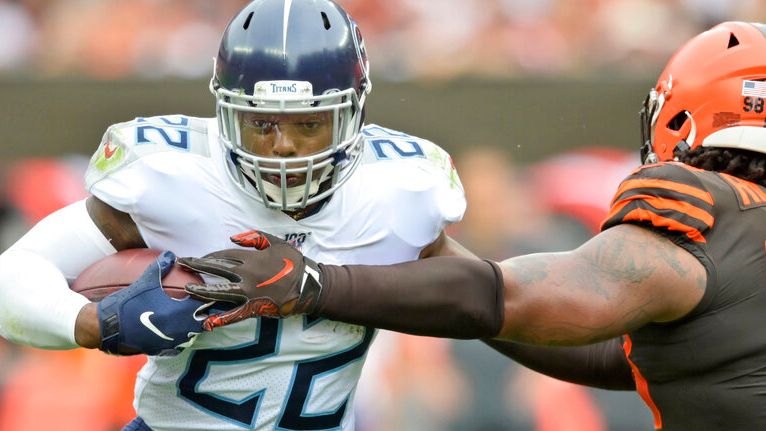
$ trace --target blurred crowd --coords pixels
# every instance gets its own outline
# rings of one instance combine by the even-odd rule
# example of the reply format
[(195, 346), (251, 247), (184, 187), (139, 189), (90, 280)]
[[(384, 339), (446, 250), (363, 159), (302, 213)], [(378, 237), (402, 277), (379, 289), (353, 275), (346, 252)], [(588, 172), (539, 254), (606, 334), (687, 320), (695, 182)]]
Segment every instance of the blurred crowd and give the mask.
[[(359, 22), (365, 36), (375, 76), (392, 81), (414, 79), (443, 79), (467, 76), (487, 77), (634, 74), (654, 73), (683, 41), (718, 22), (726, 20), (766, 21), (766, 2), (756, 0), (338, 0)], [(0, 0), (0, 75), (83, 76), (105, 79), (129, 77), (156, 78), (168, 77), (199, 78), (209, 76), (221, 33), (228, 21), (246, 0)]]
[[(717, 22), (727, 20), (766, 21), (766, 2), (757, 0), (338, 0), (360, 23), (370, 55), (374, 78), (392, 81), (450, 79), (469, 76), (485, 78), (653, 75), (682, 41)], [(359, 388), (357, 411), (360, 431), (490, 431), (624, 431), (651, 428), (650, 415), (635, 393), (606, 393), (556, 381), (524, 369), (476, 341), (454, 341), (382, 332), (373, 347)], [(222, 29), (247, 0), (0, 0), (0, 79), (68, 77), (109, 80), (127, 78), (203, 78), (209, 76)], [(462, 154), (453, 154), (470, 203), (464, 220), (448, 233), (482, 257), (498, 259), (524, 253), (561, 250), (576, 247), (596, 231), (618, 182), (638, 163), (638, 156), (603, 148), (578, 149), (526, 166), (519, 166), (501, 150), (468, 146)], [(14, 346), (0, 339), (0, 430), (115, 431), (132, 417), (132, 383), (143, 358), (112, 358), (95, 351), (50, 352)], [(87, 158), (77, 156), (69, 158), (20, 160), (3, 165), (0, 174), (0, 251), (6, 248), (30, 226), (55, 209), (84, 197), (82, 176)]]
[[(651, 428), (650, 415), (635, 393), (619, 393), (594, 390), (553, 380), (515, 364), (478, 341), (461, 341), (411, 336), (381, 331), (369, 354), (358, 391), (357, 405), (359, 431), (626, 431)], [(617, 185), (637, 164), (637, 154), (604, 148), (581, 148), (525, 166), (517, 165), (503, 149), (475, 146), (454, 156), (467, 195), (468, 209), (463, 221), (450, 229), (449, 234), (482, 257), (500, 259), (524, 253), (566, 250), (577, 246), (595, 233)], [(115, 431), (132, 418), (132, 386), (144, 357), (112, 357), (90, 350), (54, 352), (16, 346), (0, 340), (0, 430), (31, 431), (54, 429), (61, 431)], [(87, 157), (81, 155), (62, 158), (40, 158), (15, 161), (0, 172), (0, 251), (4, 250), (30, 226), (57, 208), (86, 197), (82, 182)]]
[[(145, 357), (109, 357), (97, 351), (81, 349), (66, 351), (49, 351), (11, 344), (0, 338), (0, 430), (36, 431), (57, 429), (63, 431), (116, 431), (135, 416), (132, 406), (133, 386), (136, 374), (145, 361)], [(4, 165), (0, 173), (0, 251), (5, 250), (31, 226), (53, 211), (87, 196), (82, 182), (87, 160), (84, 156), (77, 155), (60, 159), (42, 158), (20, 160)]]

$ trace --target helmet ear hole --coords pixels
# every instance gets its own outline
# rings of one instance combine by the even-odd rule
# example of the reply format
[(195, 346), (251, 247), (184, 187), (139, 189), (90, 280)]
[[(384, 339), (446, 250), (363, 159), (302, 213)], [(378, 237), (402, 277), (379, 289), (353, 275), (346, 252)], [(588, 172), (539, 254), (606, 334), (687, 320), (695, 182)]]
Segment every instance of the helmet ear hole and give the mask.
[(688, 116), (686, 111), (680, 111), (673, 117), (669, 120), (666, 127), (671, 130), (675, 131), (679, 131), (683, 126), (689, 117)]
[(730, 33), (729, 41), (728, 44), (727, 49), (733, 48), (734, 47), (740, 44), (740, 43), (736, 36), (732, 33)]

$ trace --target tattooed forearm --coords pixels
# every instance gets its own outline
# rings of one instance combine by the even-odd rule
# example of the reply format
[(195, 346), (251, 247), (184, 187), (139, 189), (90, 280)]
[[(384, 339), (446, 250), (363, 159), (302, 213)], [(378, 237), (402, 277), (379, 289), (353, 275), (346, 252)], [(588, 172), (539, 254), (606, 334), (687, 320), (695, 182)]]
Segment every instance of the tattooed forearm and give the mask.
[(565, 346), (589, 344), (622, 335), (646, 323), (648, 316), (645, 306), (639, 306), (628, 311), (623, 315), (617, 318), (592, 325), (590, 320), (577, 318), (577, 313), (569, 313), (564, 319), (553, 321), (528, 323), (523, 330), (515, 337), (515, 341), (537, 345)]

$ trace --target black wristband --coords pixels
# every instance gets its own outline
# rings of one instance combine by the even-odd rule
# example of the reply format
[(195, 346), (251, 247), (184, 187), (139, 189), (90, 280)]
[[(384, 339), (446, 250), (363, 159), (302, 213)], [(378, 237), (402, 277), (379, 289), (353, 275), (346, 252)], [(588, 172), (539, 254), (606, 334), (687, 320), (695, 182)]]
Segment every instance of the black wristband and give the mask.
[(99, 330), (101, 339), (99, 349), (107, 353), (114, 354), (119, 354), (119, 335), (120, 329), (118, 312), (117, 307), (117, 300), (113, 297), (106, 296), (98, 305)]
[(293, 309), (293, 314), (312, 314), (315, 310), (318, 302), (321, 295), (323, 283), (323, 272), (320, 264), (308, 258), (304, 258), (304, 279), (299, 297)]

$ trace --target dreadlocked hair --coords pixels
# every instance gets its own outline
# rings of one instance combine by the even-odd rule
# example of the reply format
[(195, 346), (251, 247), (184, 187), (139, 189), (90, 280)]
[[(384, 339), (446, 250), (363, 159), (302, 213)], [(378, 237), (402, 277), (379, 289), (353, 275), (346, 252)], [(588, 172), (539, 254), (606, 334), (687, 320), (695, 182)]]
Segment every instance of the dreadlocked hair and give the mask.
[(674, 154), (678, 161), (700, 169), (725, 173), (760, 185), (766, 187), (766, 154), (739, 149), (708, 147), (698, 147), (690, 150), (679, 151)]

